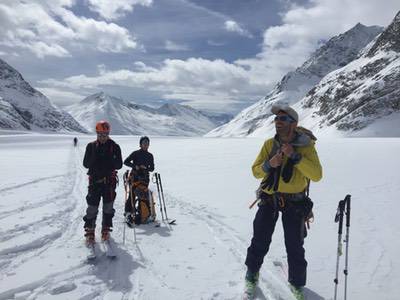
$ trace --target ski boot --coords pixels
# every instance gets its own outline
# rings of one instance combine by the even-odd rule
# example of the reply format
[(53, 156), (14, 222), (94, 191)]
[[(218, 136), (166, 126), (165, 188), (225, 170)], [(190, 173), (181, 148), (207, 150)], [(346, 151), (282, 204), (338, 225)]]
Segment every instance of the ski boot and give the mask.
[(294, 296), (297, 300), (305, 300), (304, 291), (303, 293), (303, 288), (301, 287), (295, 286), (291, 284), (289, 284), (290, 288), (291, 291)]
[(253, 299), (258, 282), (259, 276), (259, 272), (252, 272), (248, 270), (246, 273), (245, 280), (245, 290), (243, 299), (248, 300)]
[(102, 241), (106, 241), (110, 239), (110, 232), (112, 231), (110, 227), (103, 227), (101, 233), (101, 239)]
[(95, 242), (95, 228), (85, 228), (85, 234), (84, 234), (86, 241), (85, 241), (87, 246), (93, 245)]

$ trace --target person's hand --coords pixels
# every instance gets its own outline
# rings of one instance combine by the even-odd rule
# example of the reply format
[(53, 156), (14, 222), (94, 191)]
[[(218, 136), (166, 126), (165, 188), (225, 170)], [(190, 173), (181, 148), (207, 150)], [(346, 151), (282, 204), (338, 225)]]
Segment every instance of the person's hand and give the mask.
[(294, 152), (293, 146), (291, 144), (285, 143), (287, 144), (283, 144), (282, 148), (281, 146), (281, 150), (285, 155), (285, 156), (289, 157), (293, 157), (292, 156)]
[(282, 163), (283, 157), (282, 152), (279, 152), (273, 156), (269, 161), (270, 166), (274, 168), (275, 168), (281, 165)]

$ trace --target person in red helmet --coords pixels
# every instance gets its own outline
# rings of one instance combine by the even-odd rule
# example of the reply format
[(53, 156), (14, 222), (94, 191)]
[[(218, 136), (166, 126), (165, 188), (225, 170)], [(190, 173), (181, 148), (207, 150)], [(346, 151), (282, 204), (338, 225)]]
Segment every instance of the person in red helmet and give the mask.
[(113, 203), (116, 196), (117, 170), (122, 167), (122, 159), (120, 146), (113, 141), (109, 136), (110, 130), (110, 124), (106, 121), (99, 121), (96, 126), (97, 139), (87, 145), (83, 162), (84, 167), (88, 169), (89, 180), (88, 191), (86, 198), (88, 206), (86, 211), (86, 215), (83, 217), (84, 223), (85, 235), (87, 244), (93, 244), (95, 241), (95, 233), (96, 221), (100, 199), (103, 198), (102, 219), (102, 240), (108, 240), (113, 227), (112, 220), (115, 211), (113, 207)]

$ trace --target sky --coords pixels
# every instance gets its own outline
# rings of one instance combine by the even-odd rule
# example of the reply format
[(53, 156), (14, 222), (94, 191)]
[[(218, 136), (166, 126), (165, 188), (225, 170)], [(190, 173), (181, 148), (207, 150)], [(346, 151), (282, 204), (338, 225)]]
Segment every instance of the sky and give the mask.
[(85, 97), (101, 91), (141, 104), (157, 106), (167, 102), (186, 104), (206, 111), (236, 113), (257, 101), (268, 93), (283, 75), (301, 65), (318, 46), (324, 41), (351, 28), (357, 24), (387, 26), (400, 9), (400, 0), (384, 0), (385, 6), (379, 0), (217, 0), (30, 0), (0, 0), (0, 57), (20, 72), (28, 82), (47, 96), (55, 104), (61, 107), (79, 102)]

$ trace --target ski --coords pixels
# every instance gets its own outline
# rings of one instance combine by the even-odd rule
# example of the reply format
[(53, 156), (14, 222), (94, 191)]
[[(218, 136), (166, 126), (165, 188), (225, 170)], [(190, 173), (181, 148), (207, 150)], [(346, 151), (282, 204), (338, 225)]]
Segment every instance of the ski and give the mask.
[[(274, 262), (273, 260), (273, 265), (278, 269), (281, 274), (283, 280), (287, 280), (288, 278), (288, 267), (286, 262), (278, 261), (280, 260), (275, 260)], [(289, 287), (290, 291), (297, 300), (305, 300), (305, 296), (302, 288), (297, 288), (289, 283), (287, 283), (288, 287)]]
[(95, 245), (94, 243), (92, 244), (87, 245), (88, 253), (86, 257), (88, 261), (92, 261), (96, 259), (97, 255), (96, 256)]
[(242, 300), (253, 300), (254, 298), (254, 293), (248, 292), (250, 291), (245, 291), (243, 295)]
[(176, 219), (173, 220), (169, 221), (168, 220), (168, 224), (173, 225), (178, 225), (176, 223)]
[(255, 298), (255, 295), (256, 285), (248, 284), (246, 284), (244, 292), (242, 298), (242, 300), (251, 300)]
[(305, 297), (304, 293), (302, 288), (297, 288), (291, 285), (289, 285), (291, 291), (296, 300), (306, 300)]
[(109, 241), (111, 240), (106, 240), (102, 242), (103, 244), (104, 249), (106, 256), (107, 257), (111, 259), (115, 259), (117, 256), (115, 252), (111, 242)]

